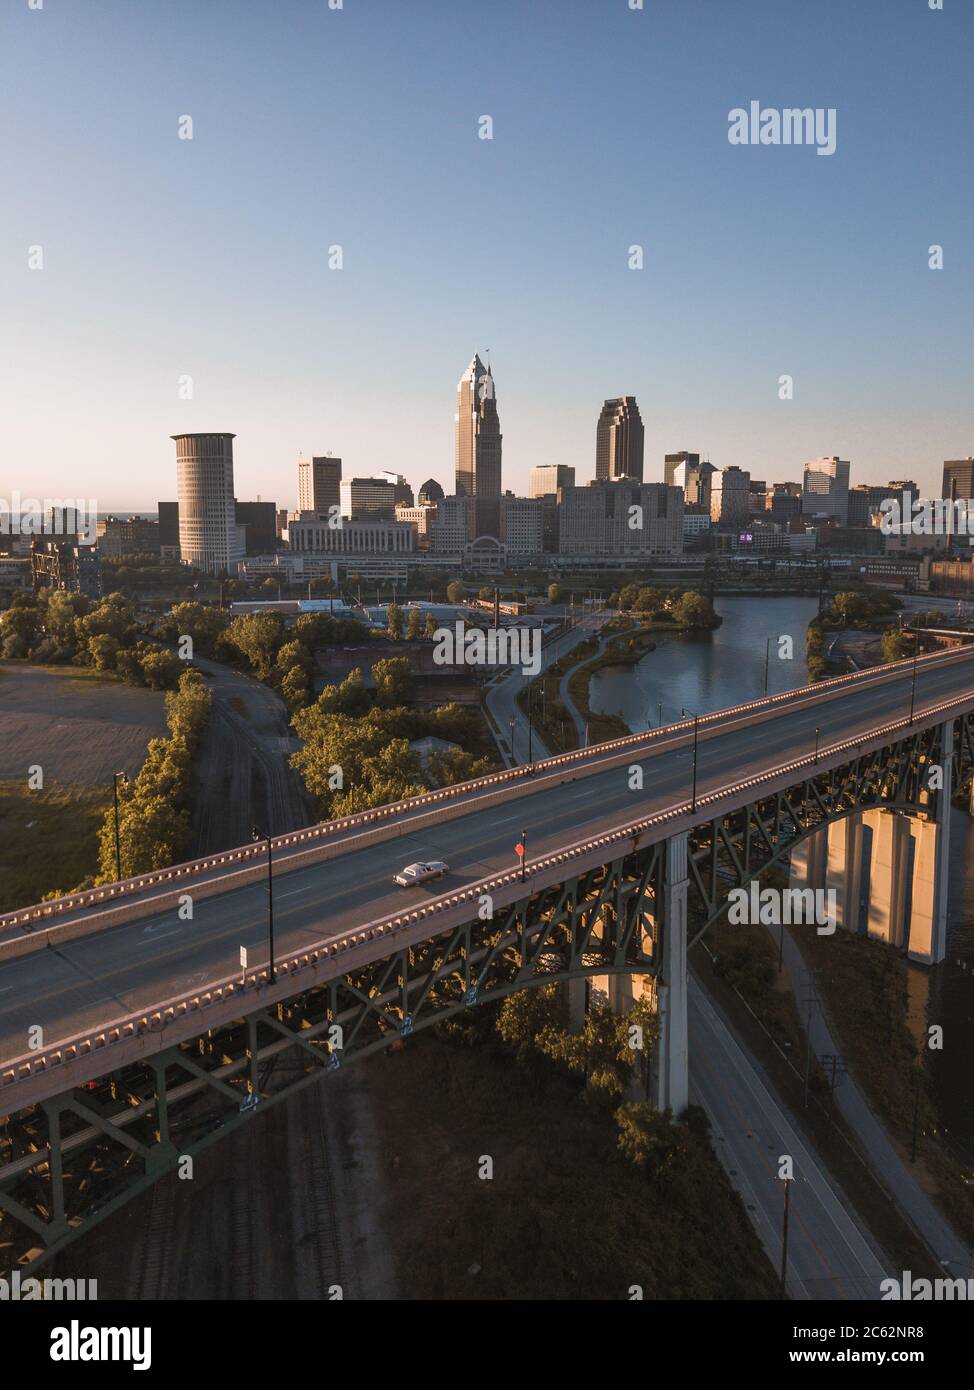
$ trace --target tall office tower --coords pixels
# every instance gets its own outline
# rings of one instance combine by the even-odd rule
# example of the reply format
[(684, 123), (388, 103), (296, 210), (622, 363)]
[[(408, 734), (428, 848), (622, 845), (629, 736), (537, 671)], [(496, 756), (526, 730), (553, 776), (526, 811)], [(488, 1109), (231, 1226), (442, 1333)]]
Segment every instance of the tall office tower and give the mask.
[(160, 551), (161, 557), (165, 560), (179, 560), (179, 520), (178, 503), (174, 501), (160, 501), (157, 505), (158, 512)]
[(700, 454), (692, 453), (684, 450), (674, 454), (666, 454), (664, 460), (664, 482), (668, 485), (677, 485), (675, 474), (677, 469), (681, 465), (686, 465), (687, 472), (700, 466)]
[(963, 460), (944, 461), (942, 494), (943, 498), (950, 499), (954, 506), (953, 516), (947, 542), (948, 556), (953, 555), (955, 546), (955, 529), (960, 516), (967, 517), (968, 503), (974, 496), (974, 457), (969, 457)]
[[(666, 456), (672, 463), (672, 472), (666, 485), (677, 486), (683, 490), (685, 506), (692, 512), (710, 514), (711, 480), (717, 469), (708, 461), (701, 462), (698, 455), (688, 454), (679, 462), (672, 461), (678, 456)], [(671, 463), (667, 463), (665, 471), (669, 470)]]
[[(659, 483), (645, 484), (628, 479), (594, 481), (583, 487), (567, 487), (559, 492), (559, 553), (580, 554), (593, 557), (626, 555), (639, 556), (679, 556), (683, 550), (683, 499), (678, 489)], [(634, 515), (641, 524), (633, 526)]]
[(802, 514), (832, 518), (837, 526), (846, 526), (848, 521), (848, 504), (850, 464), (835, 456), (819, 458), (805, 465), (803, 479)]
[(419, 505), (434, 504), (443, 499), (445, 495), (442, 486), (434, 479), (428, 479), (419, 489), (417, 500)]
[(171, 436), (176, 441), (180, 555), (182, 562), (213, 573), (225, 571), (233, 575), (244, 552), (243, 530), (236, 525), (233, 474), (233, 433), (200, 433)]
[(476, 354), (458, 384), (458, 403), (456, 417), (456, 495), (476, 499), (476, 524), (478, 534), (497, 536), (499, 531), (499, 501), (501, 489), (502, 442), (492, 370)]
[(341, 485), (341, 516), (350, 519), (380, 518), (389, 521), (394, 520), (396, 504), (412, 505), (411, 489), (404, 498), (396, 480), (399, 475), (386, 473), (364, 477), (356, 477), (343, 481)]
[(880, 512), (884, 501), (895, 500), (900, 507), (906, 520), (912, 515), (912, 501), (918, 497), (917, 485), (911, 481), (892, 481), (884, 485), (873, 485), (861, 484), (849, 489), (847, 523), (850, 528), (861, 529), (869, 528), (873, 524), (872, 517)]
[(714, 472), (711, 478), (710, 507), (711, 521), (719, 526), (730, 527), (745, 525), (749, 518), (750, 473), (733, 465)]
[(340, 487), (342, 478), (342, 459), (330, 456), (314, 456), (310, 459), (298, 459), (298, 510), (327, 516), (331, 507), (341, 507)]
[(561, 487), (575, 486), (575, 469), (570, 466), (558, 464), (547, 464), (533, 467), (530, 474), (529, 498), (537, 498), (556, 493)]
[(626, 478), (641, 482), (643, 477), (644, 430), (635, 396), (605, 399), (597, 426), (596, 449), (596, 480), (612, 480)]

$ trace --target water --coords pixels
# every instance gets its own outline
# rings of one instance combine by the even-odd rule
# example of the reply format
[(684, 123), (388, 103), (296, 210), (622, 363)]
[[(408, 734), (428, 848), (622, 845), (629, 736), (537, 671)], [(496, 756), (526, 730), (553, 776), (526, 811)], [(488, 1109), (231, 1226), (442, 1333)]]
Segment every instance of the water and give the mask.
[[(657, 726), (660, 701), (665, 723), (680, 717), (681, 709), (703, 714), (761, 697), (764, 693), (767, 640), (772, 638), (767, 690), (773, 694), (806, 684), (805, 639), (807, 626), (817, 609), (817, 599), (797, 596), (718, 596), (714, 603), (724, 622), (715, 632), (691, 636), (661, 635), (656, 648), (632, 668), (607, 668), (593, 675), (590, 690), (590, 708), (601, 713), (620, 713), (634, 731)], [(909, 1023), (919, 1041), (931, 1023), (944, 1027), (944, 1050), (926, 1054), (933, 1096), (946, 1137), (959, 1158), (974, 1166), (974, 1096), (969, 1059), (974, 1057), (974, 876), (968, 867), (974, 860), (974, 820), (955, 808), (952, 812), (947, 958), (939, 967), (908, 966)], [(794, 653), (791, 661), (776, 659), (777, 639), (782, 633), (792, 636)], [(921, 607), (933, 607), (935, 601), (923, 595)]]
[[(660, 702), (665, 723), (680, 718), (681, 708), (701, 715), (761, 697), (764, 693), (766, 656), (771, 638), (767, 693), (774, 694), (805, 685), (807, 678), (805, 647), (807, 626), (818, 610), (815, 596), (717, 596), (714, 604), (724, 623), (711, 633), (658, 635), (656, 647), (633, 668), (606, 668), (592, 676), (589, 706), (598, 713), (621, 713), (634, 732), (657, 726)], [(793, 658), (786, 661), (778, 657), (778, 638), (784, 634), (792, 638)]]

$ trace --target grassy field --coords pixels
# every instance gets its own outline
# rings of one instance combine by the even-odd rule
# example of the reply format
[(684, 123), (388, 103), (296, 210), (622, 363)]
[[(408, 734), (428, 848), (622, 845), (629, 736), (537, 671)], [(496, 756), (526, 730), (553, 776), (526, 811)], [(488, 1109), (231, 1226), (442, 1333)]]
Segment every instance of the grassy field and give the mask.
[[(619, 1151), (613, 1114), (588, 1100), (583, 1086), (544, 1057), (488, 1043), (471, 1046), (427, 1034), (411, 1040), (403, 1050), (366, 1061), (369, 1090), (380, 1128), (381, 1162), (389, 1211), (387, 1227), (405, 1296), (415, 1299), (629, 1299), (632, 1286), (639, 1285), (644, 1299), (774, 1298), (777, 1283), (742, 1207), (711, 1150), (701, 1112), (692, 1112), (690, 1126), (676, 1126), (682, 1157), (664, 1175), (637, 1168)], [(491, 1180), (478, 1176), (484, 1156), (494, 1161)]]
[(60, 785), (30, 792), (23, 781), (0, 780), (0, 911), (4, 912), (39, 901), (52, 893), (70, 891), (95, 872), (97, 861), (97, 834), (111, 795), (102, 788)]

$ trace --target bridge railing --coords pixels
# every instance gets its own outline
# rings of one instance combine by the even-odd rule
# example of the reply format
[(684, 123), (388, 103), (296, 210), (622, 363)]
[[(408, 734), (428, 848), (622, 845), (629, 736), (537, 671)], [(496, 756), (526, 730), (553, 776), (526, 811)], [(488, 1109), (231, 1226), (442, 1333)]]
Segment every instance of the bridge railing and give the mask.
[[(648, 730), (481, 777), (272, 838), (272, 853), (297, 850), (352, 831), (372, 828), (404, 816), (502, 786), (532, 786), (547, 771), (590, 764), (618, 752), (651, 746), (654, 742), (693, 727), (693, 719), (684, 719), (653, 730)], [(87, 908), (100, 909), (132, 895), (157, 887), (173, 888), (188, 880), (226, 869), (261, 861), (266, 853), (265, 843), (254, 843), (33, 905), (0, 915), (0, 934), (14, 930), (31, 931), (56, 923), (58, 919)], [(699, 717), (698, 726), (705, 728), (758, 710), (810, 698), (888, 676), (913, 664), (909, 660), (889, 663), (737, 705)], [(919, 663), (939, 662), (965, 654), (966, 648), (946, 653), (927, 653)]]

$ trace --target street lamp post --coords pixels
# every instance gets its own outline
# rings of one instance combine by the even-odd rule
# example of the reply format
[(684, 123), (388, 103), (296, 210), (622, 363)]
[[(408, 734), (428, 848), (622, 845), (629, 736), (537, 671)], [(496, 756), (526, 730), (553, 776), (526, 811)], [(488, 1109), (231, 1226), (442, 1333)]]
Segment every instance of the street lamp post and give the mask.
[(780, 1296), (782, 1300), (786, 1298), (788, 1238), (789, 1199), (791, 1180), (787, 1178), (784, 1181), (784, 1198), (781, 1265), (780, 1276)]
[(819, 753), (820, 726), (816, 726), (815, 731), (815, 742), (814, 763), (817, 765)]
[(114, 839), (117, 881), (121, 881), (122, 877), (121, 864), (120, 837), (118, 786), (120, 779), (124, 785), (128, 783), (128, 777), (125, 771), (113, 773), (114, 830)]
[(521, 878), (522, 882), (526, 881), (526, 851), (527, 837), (526, 830), (522, 830), (521, 843), (522, 850), (521, 861)]
[(696, 811), (697, 770), (698, 748), (698, 726), (699, 718), (696, 712), (693, 716), (694, 722), (693, 752), (692, 761), (692, 788), (691, 807), (692, 813)]
[(276, 977), (274, 938), (273, 899), (272, 854), (272, 840), (270, 835), (265, 835), (256, 824), (252, 828), (252, 838), (255, 843), (263, 839), (266, 843), (268, 862), (268, 930), (269, 954), (269, 982), (274, 984)]
[(515, 734), (516, 716), (512, 716), (510, 720), (510, 746), (512, 766), (516, 765), (515, 740)]
[(533, 763), (533, 722), (532, 718), (534, 701), (534, 687), (533, 684), (528, 687), (528, 762), (529, 768)]
[(914, 721), (919, 645), (919, 635), (917, 629), (919, 625), (919, 619), (914, 624), (914, 647), (912, 671), (909, 723), (911, 726)]

